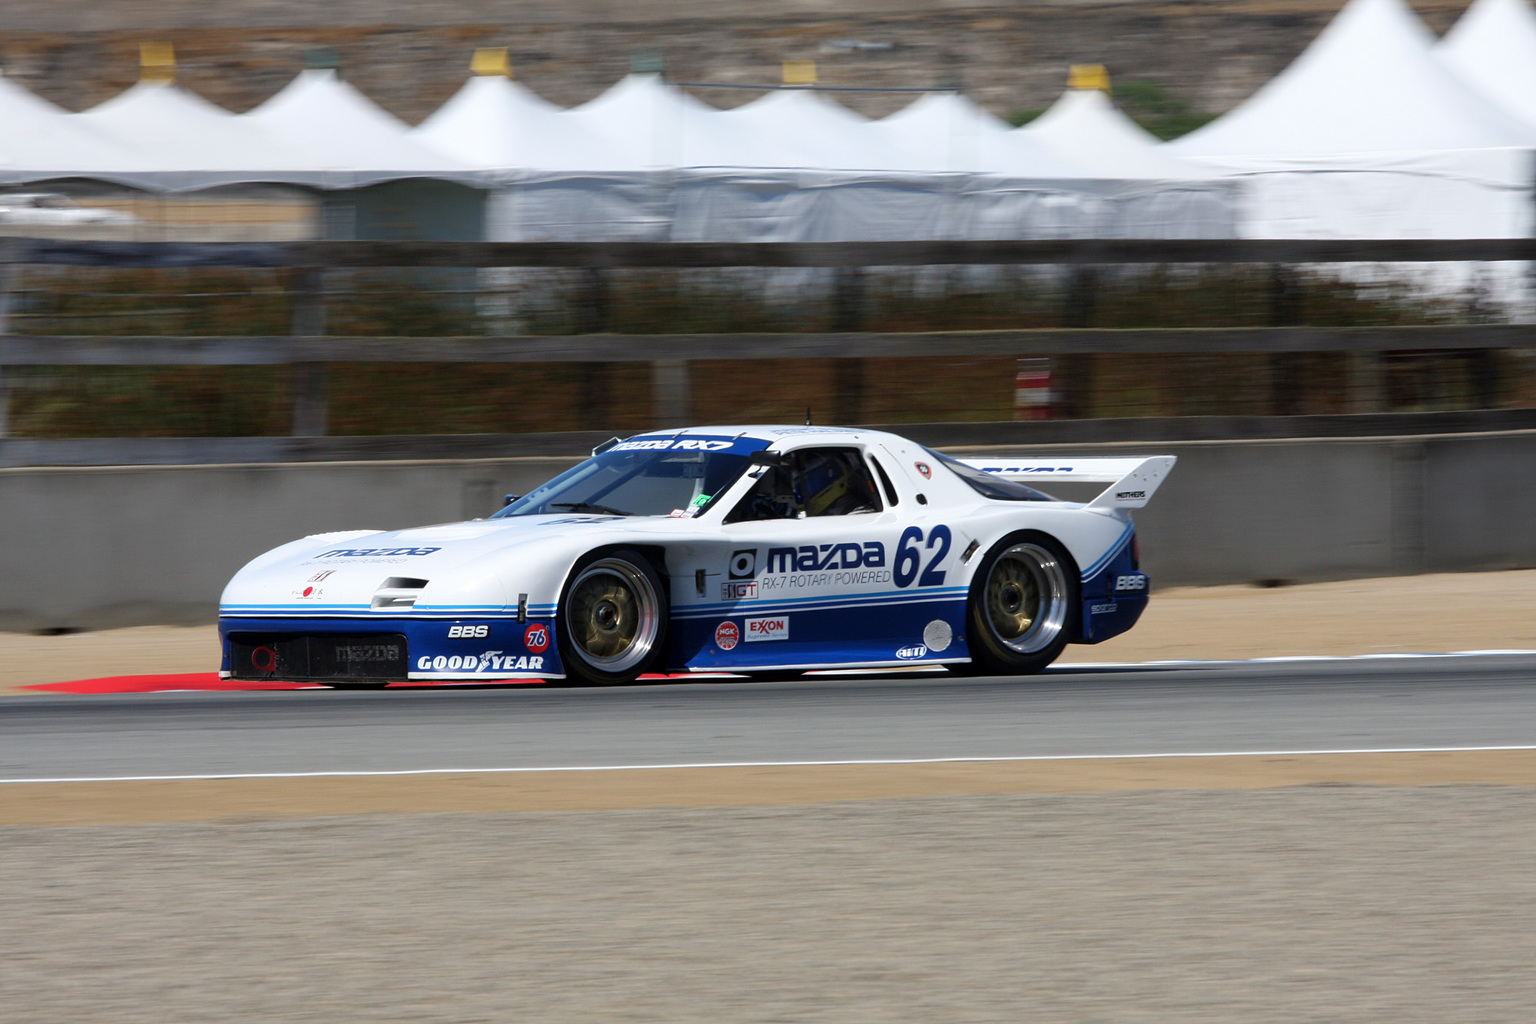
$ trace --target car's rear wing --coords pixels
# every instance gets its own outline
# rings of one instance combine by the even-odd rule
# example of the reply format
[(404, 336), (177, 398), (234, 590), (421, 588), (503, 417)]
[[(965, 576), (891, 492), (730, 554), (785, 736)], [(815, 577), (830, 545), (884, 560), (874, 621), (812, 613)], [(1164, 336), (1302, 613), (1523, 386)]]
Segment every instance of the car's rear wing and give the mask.
[(1108, 510), (1144, 508), (1177, 461), (1176, 456), (1138, 456), (1126, 457), (1051, 458), (1045, 457), (965, 458), (957, 460), (968, 466), (1007, 479), (1043, 485), (1053, 480), (1112, 483), (1109, 487), (1087, 504), (1087, 508)]

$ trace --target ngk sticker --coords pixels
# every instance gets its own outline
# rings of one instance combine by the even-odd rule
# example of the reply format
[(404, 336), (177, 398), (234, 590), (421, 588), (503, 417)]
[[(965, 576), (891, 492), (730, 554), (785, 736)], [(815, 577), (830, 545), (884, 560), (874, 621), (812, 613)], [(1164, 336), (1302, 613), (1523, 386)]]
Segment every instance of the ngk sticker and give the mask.
[(776, 616), (773, 617), (748, 618), (744, 620), (746, 631), (745, 641), (756, 641), (783, 640), (788, 638), (788, 616)]
[(740, 635), (738, 628), (734, 622), (724, 621), (717, 626), (714, 636), (716, 647), (723, 651), (730, 651), (739, 643)]

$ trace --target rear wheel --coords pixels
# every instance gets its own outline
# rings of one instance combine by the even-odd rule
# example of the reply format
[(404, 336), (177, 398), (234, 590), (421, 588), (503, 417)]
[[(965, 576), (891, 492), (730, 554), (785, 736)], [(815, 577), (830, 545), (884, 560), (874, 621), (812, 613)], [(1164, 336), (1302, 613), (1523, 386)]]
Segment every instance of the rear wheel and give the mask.
[(1027, 533), (1004, 539), (985, 556), (973, 581), (968, 602), (968, 624), (972, 662), (968, 670), (974, 673), (1029, 674), (1041, 671), (1058, 657), (1070, 637), (1078, 604), (1077, 567), (1055, 540), (1043, 534)]
[(610, 685), (632, 682), (660, 656), (665, 630), (661, 580), (653, 567), (639, 552), (623, 549), (591, 556), (576, 566), (560, 600), (556, 638), (568, 680), (584, 685)]

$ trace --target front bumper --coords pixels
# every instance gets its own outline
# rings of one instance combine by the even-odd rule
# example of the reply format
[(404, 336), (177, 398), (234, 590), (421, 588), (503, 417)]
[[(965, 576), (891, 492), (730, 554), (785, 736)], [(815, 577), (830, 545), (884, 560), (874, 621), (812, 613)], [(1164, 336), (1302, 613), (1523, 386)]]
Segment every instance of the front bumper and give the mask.
[(339, 683), (351, 682), (474, 681), (564, 678), (551, 620), (409, 618), (273, 617), (220, 616), (219, 629), (223, 656), (220, 677), (240, 680)]

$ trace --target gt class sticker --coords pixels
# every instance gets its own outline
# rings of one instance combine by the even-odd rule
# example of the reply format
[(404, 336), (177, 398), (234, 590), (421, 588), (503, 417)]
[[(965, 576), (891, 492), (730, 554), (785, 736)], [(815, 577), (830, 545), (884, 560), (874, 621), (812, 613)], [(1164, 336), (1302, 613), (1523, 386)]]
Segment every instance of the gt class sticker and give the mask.
[(774, 616), (770, 617), (748, 618), (744, 620), (746, 631), (745, 640), (749, 642), (756, 641), (787, 640), (789, 636), (788, 616)]

